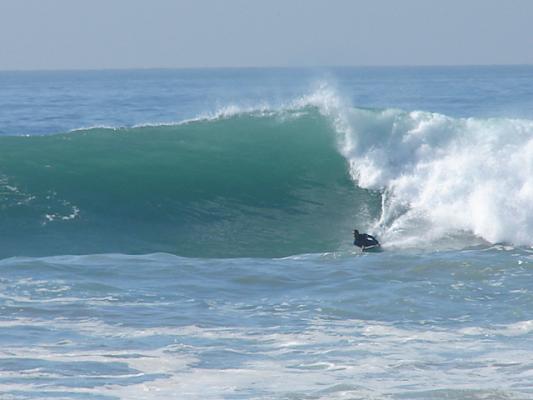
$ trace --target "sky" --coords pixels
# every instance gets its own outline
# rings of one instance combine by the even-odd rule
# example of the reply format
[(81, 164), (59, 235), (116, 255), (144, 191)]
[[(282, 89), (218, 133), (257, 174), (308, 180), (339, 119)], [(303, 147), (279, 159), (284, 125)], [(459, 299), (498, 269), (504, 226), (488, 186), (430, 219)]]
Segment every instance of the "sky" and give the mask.
[(257, 0), (0, 0), (0, 70), (222, 67), (282, 67), (315, 66), (533, 64), (533, 0)]

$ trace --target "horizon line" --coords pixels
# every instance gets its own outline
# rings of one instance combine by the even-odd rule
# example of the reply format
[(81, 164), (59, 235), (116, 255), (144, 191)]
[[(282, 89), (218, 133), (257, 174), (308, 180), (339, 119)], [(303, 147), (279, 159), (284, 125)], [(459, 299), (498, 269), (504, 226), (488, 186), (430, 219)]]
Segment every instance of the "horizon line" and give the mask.
[(0, 73), (11, 72), (77, 72), (132, 71), (167, 70), (225, 70), (280, 69), (307, 69), (311, 70), (316, 69), (355, 68), (353, 69), (376, 68), (451, 68), (494, 67), (533, 67), (533, 64), (525, 63), (503, 63), (501, 64), (400, 64), (382, 65), (378, 64), (358, 65), (320, 65), (312, 66), (308, 65), (294, 66), (282, 66), (278, 65), (268, 66), (193, 66), (187, 67), (183, 66), (157, 67), (106, 67), (68, 68), (45, 68), (39, 69), (35, 68), (9, 69), (0, 69)]

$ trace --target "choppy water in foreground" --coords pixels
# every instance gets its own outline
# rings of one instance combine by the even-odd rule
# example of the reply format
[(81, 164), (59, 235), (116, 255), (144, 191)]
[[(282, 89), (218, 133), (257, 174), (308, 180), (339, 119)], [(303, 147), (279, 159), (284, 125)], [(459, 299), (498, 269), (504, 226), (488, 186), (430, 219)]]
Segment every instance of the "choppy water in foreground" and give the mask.
[[(265, 70), (131, 71), (28, 73), (0, 73), (0, 253), (0, 399), (521, 399), (533, 398), (533, 115), (533, 70), (529, 67), (488, 68), (334, 69), (329, 71)], [(354, 226), (377, 234), (385, 246), (382, 253), (362, 254), (352, 250), (349, 237)]]
[(74, 398), (103, 399), (126, 398), (448, 398), (466, 399), (489, 398), (528, 398), (533, 395), (533, 362), (531, 357), (533, 253), (501, 248), (422, 254), (401, 253), (304, 255), (282, 259), (188, 259), (161, 253), (142, 256), (109, 255), (63, 256), (40, 259), (9, 258), (1, 262), (2, 349), (0, 390), (12, 398)]

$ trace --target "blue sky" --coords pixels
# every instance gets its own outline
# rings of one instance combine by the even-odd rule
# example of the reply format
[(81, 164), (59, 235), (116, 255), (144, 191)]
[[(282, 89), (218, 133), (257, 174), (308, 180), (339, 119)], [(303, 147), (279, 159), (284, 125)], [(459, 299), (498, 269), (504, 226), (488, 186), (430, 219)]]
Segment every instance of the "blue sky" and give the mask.
[(171, 0), (0, 0), (0, 70), (34, 69), (89, 69), (110, 68), (286, 66), (373, 65), (454, 65), (477, 64), (533, 64), (533, 1), (525, 0), (388, 0)]

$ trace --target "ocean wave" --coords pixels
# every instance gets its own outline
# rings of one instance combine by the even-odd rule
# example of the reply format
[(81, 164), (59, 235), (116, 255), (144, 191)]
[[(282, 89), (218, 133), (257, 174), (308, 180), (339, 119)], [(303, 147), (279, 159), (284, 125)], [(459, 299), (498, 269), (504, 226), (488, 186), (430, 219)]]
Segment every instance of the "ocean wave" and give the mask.
[(74, 254), (111, 252), (134, 253), (168, 252), (190, 257), (275, 257), (350, 249), (350, 231), (354, 226), (377, 233), (387, 247), (458, 248), (479, 244), (504, 242), (520, 246), (533, 246), (533, 120), (457, 118), (423, 111), (379, 110), (354, 107), (326, 84), (314, 92), (277, 107), (263, 104), (257, 107), (228, 106), (214, 113), (175, 123), (81, 129), (56, 136), (0, 137), (0, 232), (5, 239), (0, 244), (0, 256)]

